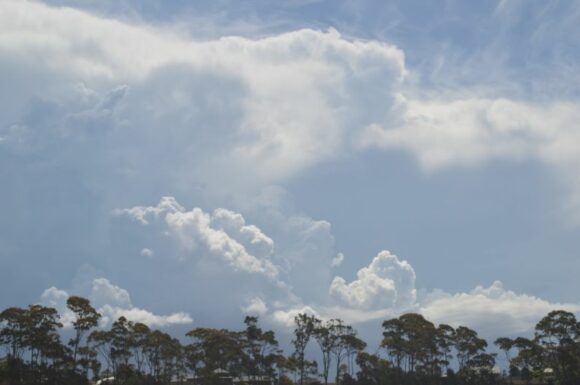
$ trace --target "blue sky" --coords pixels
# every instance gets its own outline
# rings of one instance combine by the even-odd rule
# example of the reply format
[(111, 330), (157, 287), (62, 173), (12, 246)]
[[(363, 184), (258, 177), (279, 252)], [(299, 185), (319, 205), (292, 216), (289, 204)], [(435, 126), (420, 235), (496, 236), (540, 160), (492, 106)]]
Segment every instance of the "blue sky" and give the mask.
[(348, 320), (369, 336), (377, 335), (381, 319), (416, 310), (435, 321), (471, 325), (487, 336), (527, 333), (539, 318), (555, 307), (579, 312), (580, 181), (577, 172), (580, 162), (579, 99), (580, 7), (576, 2), (496, 1), (469, 2), (375, 1), (198, 1), (1, 1), (0, 6), (0, 205), (0, 307), (41, 301), (61, 308), (68, 293), (88, 296), (110, 320), (122, 314), (160, 327), (187, 328), (196, 325), (237, 326), (245, 313), (257, 314), (269, 326), (282, 330), (300, 310)]

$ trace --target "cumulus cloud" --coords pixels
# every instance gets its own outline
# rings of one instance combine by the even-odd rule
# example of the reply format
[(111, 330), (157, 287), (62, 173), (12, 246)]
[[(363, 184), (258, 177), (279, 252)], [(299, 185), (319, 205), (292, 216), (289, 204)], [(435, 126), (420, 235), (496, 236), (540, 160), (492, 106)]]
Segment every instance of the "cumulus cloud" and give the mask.
[(154, 251), (148, 248), (144, 248), (140, 251), (140, 255), (150, 258), (154, 256)]
[(276, 310), (271, 314), (270, 319), (277, 325), (286, 327), (290, 328), (294, 326), (294, 318), (299, 314), (305, 314), (309, 315), (314, 316), (320, 319), (323, 318), (315, 308), (307, 305), (298, 306), (292, 307), (288, 309), (282, 309)]
[[(86, 297), (102, 316), (100, 323), (101, 327), (106, 327), (120, 317), (123, 316), (129, 320), (136, 322), (141, 322), (153, 327), (161, 327), (182, 324), (188, 324), (192, 322), (192, 318), (189, 314), (182, 312), (173, 313), (168, 315), (157, 315), (150, 311), (134, 306), (131, 301), (130, 295), (125, 289), (113, 284), (107, 278), (97, 278), (92, 281), (90, 292), (85, 294)], [(65, 327), (71, 327), (74, 320), (74, 315), (66, 306), (66, 302), (69, 296), (68, 292), (54, 287), (50, 287), (43, 292), (40, 298), (42, 304), (56, 308), (61, 316), (61, 320)]]
[(211, 217), (211, 226), (216, 229), (220, 229), (229, 234), (234, 239), (240, 243), (245, 245), (246, 249), (252, 254), (263, 258), (271, 256), (274, 251), (274, 243), (272, 239), (267, 236), (255, 225), (247, 225), (243, 216), (239, 213), (221, 208), (214, 211)]
[[(282, 180), (309, 166), (338, 156), (350, 146), (352, 134), (373, 123), (384, 123), (389, 117), (392, 102), (405, 75), (404, 55), (397, 47), (383, 42), (344, 39), (337, 31), (300, 30), (254, 40), (235, 36), (201, 42), (148, 26), (130, 24), (98, 17), (69, 8), (54, 8), (35, 2), (4, 1), (0, 22), (0, 56), (12, 59), (2, 68), (8, 78), (30, 78), (35, 79), (0, 97), (4, 109), (0, 122), (3, 145), (30, 147), (42, 134), (50, 137), (52, 143), (102, 134), (99, 146), (93, 141), (92, 151), (104, 151), (109, 155), (102, 160), (133, 176), (166, 178), (173, 184), (199, 182), (212, 185), (213, 193), (220, 193), (224, 184), (250, 186)], [(26, 117), (40, 115), (48, 131)], [(37, 89), (43, 89), (42, 98), (37, 97)], [(34, 58), (43, 56), (42, 63)]]
[(174, 197), (162, 197), (159, 203), (155, 206), (136, 206), (131, 208), (119, 209), (114, 209), (113, 214), (119, 216), (126, 215), (144, 225), (149, 224), (152, 219), (157, 219), (160, 215), (164, 215), (168, 213), (182, 212), (186, 210), (176, 201)]
[(268, 311), (268, 307), (264, 301), (259, 297), (256, 297), (249, 301), (247, 305), (242, 307), (242, 311), (247, 314), (252, 315), (262, 316), (266, 314)]
[(552, 310), (560, 309), (576, 313), (580, 311), (580, 304), (574, 304), (552, 303), (546, 300), (530, 295), (518, 294), (505, 288), (501, 281), (496, 281), (488, 287), (478, 286), (469, 292), (451, 294), (438, 290), (432, 292), (420, 305), (420, 312), (429, 319), (439, 323), (447, 323), (454, 326), (466, 325), (479, 331), (488, 336), (498, 336), (500, 332), (509, 335), (514, 335), (529, 332), (540, 319)]
[(335, 302), (330, 304), (314, 306), (310, 308), (305, 305), (295, 305), (284, 311), (278, 311), (275, 320), (282, 324), (290, 322), (291, 317), (304, 308), (324, 318), (340, 317), (350, 322), (357, 323), (394, 317), (406, 312), (418, 312), (436, 323), (447, 323), (455, 326), (464, 325), (475, 329), (488, 337), (496, 337), (501, 334), (513, 335), (529, 333), (540, 319), (552, 310), (561, 309), (577, 313), (580, 312), (580, 304), (568, 303), (555, 303), (532, 295), (522, 294), (506, 289), (500, 281), (496, 281), (489, 287), (479, 286), (466, 293), (448, 293), (441, 290), (434, 290), (418, 300), (415, 285), (415, 272), (410, 264), (387, 251), (383, 251), (373, 258), (369, 265), (359, 270), (356, 279), (349, 283), (342, 277), (335, 277), (328, 290)]
[(234, 270), (263, 275), (283, 285), (278, 279), (279, 273), (278, 269), (269, 259), (273, 250), (273, 241), (262, 232), (258, 227), (251, 225), (246, 225), (242, 215), (225, 209), (217, 209), (211, 214), (206, 213), (198, 207), (187, 212), (173, 197), (163, 197), (157, 206), (141, 206), (125, 209), (118, 209), (113, 212), (117, 215), (126, 215), (144, 224), (148, 224), (151, 220), (161, 217), (165, 222), (170, 233), (179, 240), (182, 245), (189, 253), (198, 252), (202, 255), (206, 254), (223, 260), (229, 264)]
[(331, 295), (347, 306), (364, 310), (393, 309), (404, 309), (414, 304), (416, 298), (415, 281), (415, 273), (411, 265), (405, 260), (401, 260), (395, 255), (387, 251), (381, 251), (371, 262), (368, 266), (359, 270), (356, 279), (349, 283), (343, 278), (338, 276), (333, 279), (329, 290)]
[[(69, 8), (51, 7), (38, 2), (3, 1), (0, 16), (0, 51), (2, 72), (9, 81), (0, 91), (0, 169), (28, 181), (55, 180), (49, 187), (60, 203), (41, 206), (38, 212), (52, 208), (68, 209), (73, 194), (76, 207), (90, 208), (90, 215), (79, 210), (77, 221), (91, 222), (90, 226), (69, 225), (82, 232), (82, 241), (109, 237), (115, 248), (102, 241), (95, 250), (83, 244), (70, 262), (78, 263), (78, 255), (83, 255), (83, 262), (106, 269), (112, 266), (133, 265), (132, 256), (145, 245), (158, 256), (176, 256), (205, 263), (180, 269), (160, 258), (141, 258), (139, 270), (155, 269), (186, 277), (190, 281), (166, 285), (190, 292), (208, 284), (210, 273), (218, 274), (210, 260), (229, 267), (218, 272), (226, 275), (231, 270), (253, 274), (250, 279), (242, 274), (227, 276), (258, 296), (264, 287), (293, 285), (295, 295), (323, 302), (331, 279), (329, 261), (336, 254), (330, 223), (296, 213), (253, 212), (261, 224), (246, 223), (242, 213), (223, 209), (207, 212), (199, 208), (187, 210), (173, 198), (166, 197), (157, 205), (131, 207), (137, 203), (168, 194), (189, 199), (202, 207), (233, 207), (223, 204), (258, 192), (315, 165), (343, 156), (352, 150), (352, 139), (363, 127), (393, 119), (391, 105), (406, 74), (403, 51), (389, 43), (346, 38), (334, 30), (319, 31), (306, 29), (251, 39), (235, 36), (200, 41), (165, 29), (100, 17)], [(129, 230), (117, 221), (107, 222), (101, 211), (127, 207), (116, 212), (148, 227)], [(160, 228), (170, 236), (144, 241), (142, 233)], [(239, 294), (233, 307), (238, 310), (247, 296)], [(19, 165), (22, 175), (3, 165)], [(179, 245), (180, 250), (171, 249), (166, 238)], [(74, 182), (75, 191), (62, 180)], [(48, 222), (57, 216), (41, 215)], [(14, 182), (13, 192), (17, 194), (20, 186)], [(265, 285), (257, 276), (267, 278)]]
[(332, 267), (336, 267), (340, 266), (344, 261), (344, 257), (345, 258), (343, 253), (339, 253), (332, 259), (331, 264)]
[(107, 305), (122, 308), (129, 308), (132, 306), (130, 296), (127, 290), (124, 289), (112, 284), (106, 278), (97, 278), (93, 280), (90, 297), (95, 306), (100, 307)]

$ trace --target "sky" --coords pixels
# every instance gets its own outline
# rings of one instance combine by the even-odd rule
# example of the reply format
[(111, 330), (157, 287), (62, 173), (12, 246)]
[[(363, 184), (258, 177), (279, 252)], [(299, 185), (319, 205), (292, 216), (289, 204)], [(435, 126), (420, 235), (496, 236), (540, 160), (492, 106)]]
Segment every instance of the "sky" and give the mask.
[(58, 0), (50, 1), (0, 0), (0, 308), (38, 302), (59, 308), (67, 320), (64, 302), (71, 293), (89, 298), (109, 323), (119, 315), (178, 332), (200, 326), (239, 328), (245, 314), (257, 315), (266, 326), (287, 334), (297, 313), (305, 312), (324, 318), (339, 317), (354, 325), (373, 347), (379, 344), (381, 321), (408, 311), (419, 312), (434, 322), (470, 326), (488, 338), (529, 334), (536, 322), (553, 308), (580, 313), (579, 246), (580, 209), (580, 3), (573, 1), (328, 1), (306, 0), (266, 1)]

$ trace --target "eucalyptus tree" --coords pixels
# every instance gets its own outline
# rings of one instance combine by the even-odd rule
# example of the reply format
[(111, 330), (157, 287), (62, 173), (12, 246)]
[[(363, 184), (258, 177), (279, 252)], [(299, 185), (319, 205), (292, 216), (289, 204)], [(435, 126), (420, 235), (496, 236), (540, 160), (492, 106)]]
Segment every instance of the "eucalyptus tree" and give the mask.
[(388, 354), (397, 368), (412, 373), (419, 369), (421, 372), (433, 374), (438, 366), (438, 361), (437, 330), (433, 323), (425, 319), (422, 315), (414, 313), (402, 314), (399, 318), (388, 320), (383, 323), (383, 340), (381, 346), (387, 349)]
[(345, 345), (348, 373), (351, 376), (353, 376), (353, 372), (355, 365), (355, 359), (357, 355), (365, 349), (367, 345), (364, 341), (357, 337), (356, 332), (354, 333), (343, 336)]
[(193, 340), (188, 349), (189, 352), (195, 352), (202, 366), (196, 369), (203, 377), (210, 378), (216, 369), (223, 369), (235, 375), (240, 374), (243, 362), (248, 361), (245, 353), (241, 339), (241, 333), (224, 329), (202, 328), (196, 328), (185, 334)]
[(332, 319), (324, 323), (319, 320), (315, 320), (313, 335), (321, 350), (322, 360), (322, 375), (325, 385), (328, 384), (328, 379), (331, 361), (331, 356), (332, 350), (337, 342), (336, 328), (334, 327), (337, 320)]
[(512, 360), (513, 365), (518, 368), (518, 370), (522, 378), (526, 380), (531, 380), (532, 373), (535, 371), (541, 371), (543, 364), (544, 349), (539, 345), (534, 340), (522, 337), (517, 337), (514, 341), (513, 347), (517, 349), (517, 354)]
[(403, 335), (405, 342), (405, 351), (407, 358), (408, 371), (412, 373), (419, 369), (422, 373), (432, 374), (437, 365), (436, 329), (434, 324), (427, 320), (422, 315), (415, 313), (410, 313), (401, 315), (400, 319), (403, 325)]
[(555, 377), (560, 384), (565, 385), (580, 384), (580, 327), (573, 313), (562, 310), (556, 310), (549, 313), (538, 322), (535, 328), (535, 341), (544, 348), (544, 365), (553, 369)]
[(129, 348), (131, 352), (133, 359), (135, 363), (137, 372), (141, 373), (146, 359), (146, 354), (147, 346), (149, 338), (151, 331), (149, 327), (145, 324), (140, 322), (128, 322), (129, 338)]
[(456, 350), (459, 369), (461, 371), (468, 368), (474, 358), (479, 354), (484, 353), (484, 351), (487, 346), (487, 342), (479, 337), (476, 331), (464, 326), (460, 326), (456, 329), (454, 345)]
[(159, 333), (158, 343), (159, 353), (156, 365), (154, 378), (159, 383), (169, 383), (173, 377), (179, 378), (183, 378), (186, 370), (184, 356), (184, 351), (183, 347), (178, 339), (172, 338), (169, 334), (155, 331), (151, 334)]
[(341, 365), (343, 360), (347, 355), (350, 344), (360, 345), (360, 340), (356, 337), (357, 333), (351, 326), (346, 324), (341, 319), (335, 319), (332, 325), (332, 333), (335, 337), (335, 342), (332, 347), (331, 351), (334, 357), (336, 370), (335, 375), (335, 383), (338, 385), (340, 382)]
[(508, 365), (510, 378), (514, 372), (513, 358), (511, 352), (515, 345), (515, 340), (507, 337), (499, 337), (493, 342), (497, 347), (504, 352), (505, 359)]
[(404, 333), (402, 320), (395, 318), (389, 320), (385, 320), (382, 324), (383, 330), (383, 339), (380, 346), (385, 349), (389, 358), (390, 358), (391, 362), (397, 369), (401, 369), (404, 357), (405, 357), (405, 342), (403, 338)]
[(294, 354), (297, 361), (299, 373), (299, 381), (300, 385), (303, 385), (306, 372), (306, 367), (305, 352), (307, 345), (314, 333), (316, 326), (320, 321), (314, 316), (303, 313), (299, 313), (294, 319), (295, 324), (293, 344), (295, 348)]
[(2, 329), (0, 329), (0, 344), (8, 346), (8, 357), (12, 360), (18, 360), (22, 358), (25, 348), (26, 330), (27, 332), (26, 321), (27, 313), (26, 309), (15, 307), (11, 307), (4, 310), (0, 314), (0, 324), (2, 325)]
[(242, 333), (242, 342), (245, 353), (245, 372), (250, 375), (265, 375), (273, 377), (275, 373), (275, 367), (277, 360), (281, 353), (278, 342), (273, 331), (263, 331), (258, 325), (258, 317), (248, 316), (244, 320), (246, 328)]
[[(75, 315), (75, 319), (72, 324), (75, 331), (74, 336), (69, 340), (69, 345), (72, 349), (72, 358), (75, 371), (78, 363), (77, 356), (84, 337), (90, 330), (97, 326), (101, 315), (91, 305), (89, 300), (85, 298), (77, 296), (70, 296), (67, 300), (67, 308)], [(92, 355), (87, 349), (82, 349), (85, 356), (84, 364), (85, 363), (91, 362), (85, 358)]]
[(112, 334), (110, 331), (97, 329), (97, 330), (92, 331), (88, 337), (87, 341), (90, 347), (95, 350), (106, 364), (106, 370), (109, 371), (114, 370), (114, 361), (112, 343)]
[(30, 352), (30, 362), (33, 368), (45, 363), (50, 353), (54, 351), (55, 346), (61, 345), (60, 339), (59, 330), (63, 326), (58, 319), (60, 318), (56, 309), (39, 305), (30, 305), (26, 313), (26, 329), (25, 336), (26, 345)]
[(446, 372), (449, 368), (450, 363), (453, 357), (452, 352), (456, 333), (454, 328), (449, 325), (445, 324), (440, 324), (437, 328), (435, 334), (435, 343), (437, 348), (438, 356), (438, 364), (441, 370)]
[(359, 352), (356, 357), (356, 362), (359, 369), (357, 375), (358, 383), (368, 385), (379, 385), (391, 383), (390, 378), (390, 373), (391, 363), (387, 360), (382, 359), (378, 354), (371, 354), (364, 352)]
[(117, 374), (122, 367), (125, 371), (128, 368), (131, 357), (131, 339), (129, 327), (129, 321), (123, 316), (122, 316), (112, 323), (110, 332), (111, 344), (111, 355), (114, 371)]
[(357, 352), (362, 350), (366, 347), (366, 343), (359, 339), (355, 330), (350, 325), (345, 325), (343, 321), (339, 319), (332, 319), (324, 323), (316, 319), (313, 337), (317, 342), (321, 350), (322, 360), (323, 365), (322, 370), (322, 376), (325, 384), (327, 384), (332, 358), (334, 356), (336, 360), (337, 368), (337, 377), (339, 374), (340, 366), (343, 359), (347, 358), (349, 374), (354, 362), (351, 362)]
[[(56, 309), (36, 304), (23, 308), (11, 307), (0, 313), (0, 344), (8, 346), (8, 355), (9, 377), (10, 383), (34, 383), (47, 376), (48, 366), (54, 366), (56, 362), (62, 362), (67, 360), (67, 353), (61, 343), (59, 331), (62, 326)], [(27, 356), (29, 361), (24, 361)]]

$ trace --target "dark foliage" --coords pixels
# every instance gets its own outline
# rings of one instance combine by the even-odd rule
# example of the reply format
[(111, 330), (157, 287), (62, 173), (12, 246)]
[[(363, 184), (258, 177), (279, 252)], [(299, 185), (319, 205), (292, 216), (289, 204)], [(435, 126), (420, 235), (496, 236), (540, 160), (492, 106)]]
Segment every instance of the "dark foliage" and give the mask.
[[(262, 330), (256, 317), (246, 317), (241, 331), (207, 328), (195, 328), (187, 333), (188, 341), (184, 343), (164, 332), (150, 329), (147, 325), (120, 317), (108, 329), (98, 328), (100, 315), (85, 298), (71, 297), (66, 305), (76, 318), (72, 322), (73, 336), (67, 344), (62, 342), (60, 316), (55, 309), (38, 305), (22, 308), (12, 307), (0, 312), (0, 345), (6, 353), (0, 360), (0, 385), (81, 385), (108, 378), (111, 385), (158, 385), (174, 383), (227, 385), (234, 376), (261, 384), (327, 384), (329, 380), (342, 385), (468, 385), (533, 384), (580, 385), (580, 324), (572, 313), (564, 311), (552, 311), (537, 323), (533, 339), (501, 337), (494, 341), (510, 365), (501, 376), (495, 366), (495, 355), (486, 351), (488, 344), (473, 330), (463, 326), (435, 325), (419, 314), (409, 313), (383, 322), (383, 338), (379, 349), (374, 354), (365, 351), (366, 343), (359, 339), (355, 330), (340, 319), (323, 322), (312, 315), (300, 314), (296, 317), (293, 343), (295, 351), (287, 358), (280, 349), (274, 332)], [(321, 366), (306, 357), (307, 346), (315, 342), (320, 349)]]

